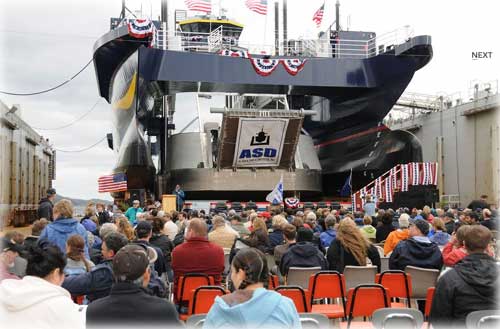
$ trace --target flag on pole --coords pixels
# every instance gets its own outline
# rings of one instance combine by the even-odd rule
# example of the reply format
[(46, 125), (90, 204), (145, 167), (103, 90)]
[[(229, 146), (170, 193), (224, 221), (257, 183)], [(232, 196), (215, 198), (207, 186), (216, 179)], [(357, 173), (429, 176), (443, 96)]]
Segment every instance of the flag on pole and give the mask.
[(98, 193), (110, 192), (127, 191), (127, 176), (123, 173), (118, 173), (116, 174), (103, 176), (99, 177), (98, 182)]
[(283, 202), (283, 176), (281, 176), (280, 180), (273, 190), (266, 196), (266, 201), (267, 201), (274, 204)]
[(322, 18), (323, 20), (324, 10), (325, 4), (323, 4), (314, 14), (314, 15), (312, 19), (316, 24), (318, 28), (321, 26)]
[(189, 10), (193, 11), (197, 11), (209, 13), (211, 12), (211, 0), (185, 0), (185, 3)]
[(340, 194), (342, 197), (346, 197), (352, 194), (352, 168), (351, 171), (344, 184), (340, 192)]
[(268, 6), (267, 0), (246, 0), (244, 4), (248, 7), (247, 8), (256, 13), (263, 15), (267, 15), (267, 4)]

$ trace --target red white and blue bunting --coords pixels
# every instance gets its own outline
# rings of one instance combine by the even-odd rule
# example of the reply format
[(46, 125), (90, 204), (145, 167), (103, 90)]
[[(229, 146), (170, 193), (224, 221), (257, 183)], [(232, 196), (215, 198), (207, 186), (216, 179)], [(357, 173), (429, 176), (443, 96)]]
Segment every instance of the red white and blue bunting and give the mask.
[(394, 167), (390, 170), (390, 177), (391, 181), (392, 189), (396, 189), (398, 188), (397, 171), (397, 167), (398, 166)]
[(410, 181), (411, 185), (420, 185), (420, 168), (419, 163), (411, 163), (410, 166), (410, 177), (411, 177)]
[(299, 72), (301, 71), (304, 66), (306, 62), (306, 60), (296, 59), (282, 59), (281, 61), (286, 71), (290, 74), (294, 76)]
[(153, 24), (151, 20), (147, 19), (136, 19), (134, 20), (130, 19), (127, 24), (128, 28), (128, 33), (132, 36), (140, 39), (148, 37), (152, 35), (153, 33)]
[(271, 74), (276, 68), (278, 65), (280, 61), (279, 59), (274, 59), (254, 58), (250, 58), (250, 60), (255, 70), (259, 75), (263, 76), (267, 76)]
[(292, 197), (288, 197), (290, 198), (285, 198), (284, 203), (285, 201), (285, 205), (289, 208), (297, 208), (297, 207), (299, 204), (299, 199)]
[(422, 184), (423, 185), (430, 185), (431, 175), (430, 163), (424, 163), (423, 166)]
[(247, 51), (241, 50), (234, 50), (224, 49), (219, 52), (220, 55), (225, 56), (234, 57), (249, 58), (249, 55)]
[(375, 182), (375, 187), (374, 185), (375, 192), (376, 197), (377, 195), (377, 199), (378, 199), (382, 197), (382, 178), (380, 177), (378, 177)]
[(402, 164), (401, 167), (401, 190), (402, 192), (406, 192), (410, 189), (408, 189), (409, 183), (409, 164)]
[(391, 203), (392, 201), (393, 203), (393, 184), (392, 186), (393, 181), (391, 176), (385, 180), (385, 186), (384, 184), (385, 189), (384, 190), (385, 198), (385, 202)]
[(430, 185), (438, 185), (438, 163), (432, 163), (430, 164), (431, 170), (431, 176)]

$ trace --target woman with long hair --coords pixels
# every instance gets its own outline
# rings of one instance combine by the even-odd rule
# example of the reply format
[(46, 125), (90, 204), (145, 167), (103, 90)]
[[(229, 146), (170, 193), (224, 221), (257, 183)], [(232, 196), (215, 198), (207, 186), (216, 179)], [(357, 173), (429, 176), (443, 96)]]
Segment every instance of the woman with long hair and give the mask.
[(85, 241), (81, 236), (77, 235), (73, 235), (68, 238), (66, 245), (66, 249), (67, 263), (64, 269), (64, 274), (67, 276), (73, 275), (77, 275), (88, 272), (94, 267), (93, 263), (85, 258), (84, 247), (85, 249)]
[(252, 328), (301, 328), (299, 316), (292, 301), (276, 292), (265, 288), (268, 281), (268, 270), (266, 258), (263, 253), (254, 248), (247, 248), (239, 251), (231, 262), (231, 280), (236, 290), (232, 293), (216, 298), (214, 304), (207, 315), (203, 328), (235, 328), (239, 327)]
[(366, 266), (370, 263), (377, 266), (380, 272), (380, 256), (377, 250), (363, 235), (352, 220), (345, 219), (340, 222), (337, 232), (336, 240), (333, 240), (327, 253), (327, 259), (329, 264), (330, 270), (335, 270), (342, 273), (346, 265), (361, 266)]
[(135, 233), (133, 228), (129, 221), (126, 217), (122, 216), (121, 217), (117, 219), (116, 224), (118, 228), (118, 232), (122, 234), (127, 237), (128, 240), (131, 241), (135, 240)]

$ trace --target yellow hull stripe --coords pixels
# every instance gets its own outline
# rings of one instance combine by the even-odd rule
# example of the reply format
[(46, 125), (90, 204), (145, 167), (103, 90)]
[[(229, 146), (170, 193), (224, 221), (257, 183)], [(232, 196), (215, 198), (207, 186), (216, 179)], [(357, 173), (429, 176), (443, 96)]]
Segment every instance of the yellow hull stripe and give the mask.
[(124, 96), (115, 102), (113, 104), (113, 109), (125, 110), (129, 110), (133, 104), (136, 88), (137, 73), (134, 73), (130, 84), (127, 91)]

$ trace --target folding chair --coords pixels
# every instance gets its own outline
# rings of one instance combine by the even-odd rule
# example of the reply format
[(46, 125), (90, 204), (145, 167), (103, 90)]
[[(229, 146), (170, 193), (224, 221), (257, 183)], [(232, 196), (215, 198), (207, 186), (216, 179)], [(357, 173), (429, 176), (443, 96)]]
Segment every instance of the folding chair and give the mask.
[(309, 267), (305, 268), (297, 267), (290, 267), (286, 279), (286, 285), (290, 286), (291, 285), (298, 285), (304, 289), (308, 289), (309, 277), (317, 272), (321, 271), (321, 267)]
[(376, 248), (379, 254), (379, 255), (381, 258), (385, 256), (384, 254), (384, 250), (383, 247), (382, 247), (378, 245), (374, 245)]
[(227, 293), (222, 287), (216, 286), (200, 286), (193, 292), (193, 297), (190, 301), (187, 314), (180, 314), (179, 317), (181, 320), (186, 321), (191, 315), (198, 314), (207, 314), (214, 303), (216, 296), (222, 296)]
[(401, 309), (387, 308), (376, 310), (373, 314), (372, 319), (372, 323), (375, 329), (389, 329), (387, 328), (396, 329), (405, 329), (409, 328), (416, 329), (421, 329), (423, 322), (423, 315), (419, 310), (407, 308)]
[(201, 329), (203, 326), (206, 319), (207, 314), (195, 314), (197, 315), (192, 315), (187, 319), (186, 323), (186, 327), (190, 329)]
[(375, 276), (377, 273), (377, 266), (345, 266), (343, 274), (344, 274), (346, 285), (346, 291), (357, 286), (361, 284), (370, 284), (375, 282)]
[(321, 329), (328, 328), (329, 326), (329, 319), (325, 316), (323, 314), (313, 313), (299, 313), (300, 322), (303, 329)]
[[(188, 306), (193, 296), (194, 291), (201, 286), (211, 286), (215, 285), (214, 278), (206, 274), (200, 273), (188, 273), (179, 277), (177, 283), (176, 288), (175, 301), (178, 305), (183, 306)], [(189, 308), (187, 311), (189, 312)]]
[(268, 279), (268, 289), (272, 290), (276, 289), (279, 285), (279, 277), (277, 275), (269, 274)]
[[(325, 315), (330, 319), (339, 318), (345, 318), (345, 310), (346, 312), (345, 304), (344, 289), (345, 285), (344, 276), (336, 271), (320, 271), (310, 277), (309, 284), (311, 291), (311, 313), (319, 313)], [(342, 304), (313, 304), (314, 299), (328, 299), (332, 300), (340, 298)]]
[[(412, 289), (411, 280), (411, 275), (399, 270), (389, 270), (376, 275), (375, 280), (376, 283), (381, 284), (384, 288), (389, 289), (391, 298), (405, 298), (407, 302), (407, 306), (411, 309), (411, 295), (410, 293)], [(397, 302), (391, 302), (391, 307), (403, 308), (406, 306), (402, 303)]]
[(310, 312), (310, 305), (308, 302), (307, 294), (303, 288), (299, 286), (278, 286), (275, 291), (286, 297), (291, 298), (294, 303), (298, 313), (306, 313)]
[(422, 268), (412, 266), (408, 266), (405, 268), (405, 272), (411, 275), (412, 281), (412, 291), (411, 295), (413, 300), (425, 300), (427, 296), (427, 292), (428, 288), (435, 286), (440, 272), (439, 270)]
[(430, 327), (429, 318), (432, 305), (433, 298), (435, 290), (435, 287), (431, 287), (427, 289), (426, 299), (424, 312), (424, 316), (426, 321), (426, 328), (428, 328)]
[(341, 322), (341, 328), (350, 328), (353, 323), (355, 327), (365, 327), (370, 326), (362, 322), (354, 322), (352, 321), (354, 317), (365, 317), (363, 318), (371, 317), (375, 310), (383, 308), (388, 308), (390, 304), (389, 294), (384, 287), (378, 284), (363, 284), (353, 288), (349, 289), (347, 299), (347, 306), (346, 308), (348, 313), (347, 322)]
[(468, 314), (466, 318), (466, 329), (491, 329), (500, 327), (500, 310), (483, 310), (481, 311), (475, 311)]
[(384, 257), (380, 257), (381, 261), (381, 273), (386, 271), (390, 270), (389, 267), (389, 258), (391, 257), (387, 257), (383, 256)]
[(275, 266), (276, 266), (276, 264), (274, 256), (275, 255), (265, 254), (266, 259), (268, 267), (269, 271), (270, 270)]

